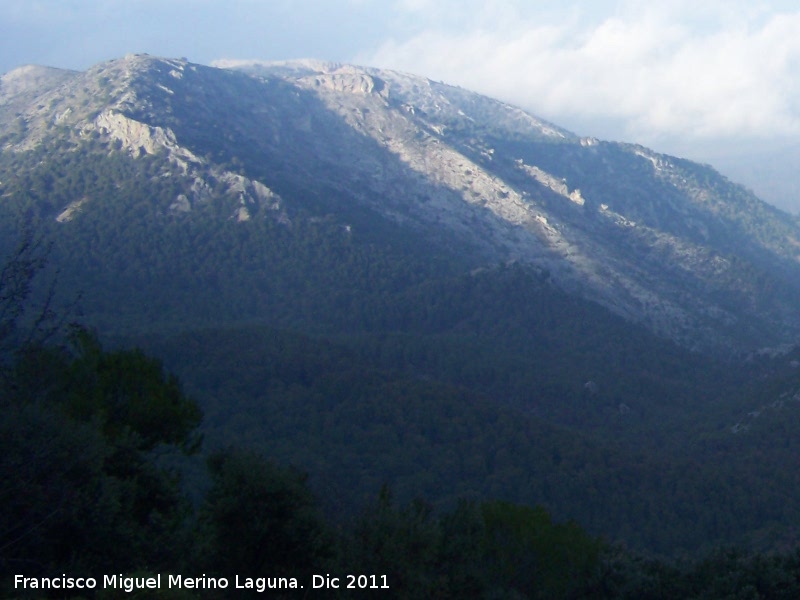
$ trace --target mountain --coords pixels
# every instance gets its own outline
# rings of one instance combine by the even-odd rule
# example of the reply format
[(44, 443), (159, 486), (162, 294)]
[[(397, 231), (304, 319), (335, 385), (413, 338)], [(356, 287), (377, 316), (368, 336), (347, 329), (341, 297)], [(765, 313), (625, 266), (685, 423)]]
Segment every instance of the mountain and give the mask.
[[(143, 56), (129, 56), (80, 73), (25, 67), (4, 75), (0, 89), (0, 133), (6, 153), (35, 148), (58, 136), (75, 144), (92, 139), (114, 144), (131, 156), (159, 156), (181, 182), (163, 213), (177, 216), (224, 197), (239, 200), (226, 215), (244, 221), (260, 210), (287, 222), (298, 208), (321, 214), (367, 209), (433, 243), (456, 248), (476, 265), (515, 261), (539, 265), (561, 287), (691, 348), (729, 352), (793, 342), (800, 326), (796, 305), (800, 292), (800, 227), (794, 218), (766, 204), (710, 168), (632, 145), (579, 137), (519, 109), (455, 87), (396, 72), (309, 61), (280, 63), (234, 62), (221, 69)], [(53, 208), (57, 220), (66, 221), (92, 201), (87, 196)]]
[(797, 430), (795, 355), (782, 352), (798, 336), (798, 222), (706, 167), (636, 146), (580, 137), (507, 104), (413, 75), (322, 62), (240, 63), (211, 67), (137, 54), (97, 65), (83, 73), (25, 66), (0, 79), (0, 252), (8, 256), (23, 231), (33, 231), (49, 250), (40, 300), (55, 281), (56, 299), (82, 308), (78, 318), (111, 344), (140, 346), (163, 360), (204, 408), (208, 446), (245, 445), (306, 469), (334, 512), (350, 512), (387, 481), (403, 501), (423, 493), (440, 507), (465, 496), (544, 504), (557, 518), (576, 518), (593, 532), (654, 552), (692, 551), (721, 542), (757, 545), (794, 541), (798, 488), (792, 441)]

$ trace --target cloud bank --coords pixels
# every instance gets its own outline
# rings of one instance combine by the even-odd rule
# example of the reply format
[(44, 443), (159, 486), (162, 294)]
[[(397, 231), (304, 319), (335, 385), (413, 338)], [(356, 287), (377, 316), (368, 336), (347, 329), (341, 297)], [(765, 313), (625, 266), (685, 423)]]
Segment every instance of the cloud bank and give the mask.
[(499, 97), (529, 109), (560, 124), (603, 123), (619, 137), (645, 142), (669, 138), (695, 140), (788, 137), (800, 135), (800, 86), (797, 75), (800, 62), (800, 10), (789, 4), (730, 1), (648, 3), (620, 2), (613, 11), (598, 15), (576, 7), (554, 10), (551, 3), (494, 2), (489, 3), (418, 0), (400, 0), (394, 8), (407, 19), (405, 36), (386, 40), (374, 50), (357, 57), (363, 63), (409, 71)]

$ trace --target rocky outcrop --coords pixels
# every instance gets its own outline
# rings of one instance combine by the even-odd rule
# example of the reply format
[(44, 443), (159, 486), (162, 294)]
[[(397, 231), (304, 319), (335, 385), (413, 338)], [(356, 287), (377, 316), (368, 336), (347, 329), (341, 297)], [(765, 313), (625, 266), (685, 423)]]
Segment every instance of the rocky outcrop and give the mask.
[(169, 150), (172, 159), (177, 158), (176, 154), (181, 154), (183, 158), (197, 162), (197, 158), (189, 151), (178, 146), (174, 133), (169, 129), (164, 129), (158, 126), (153, 127), (137, 121), (113, 110), (105, 110), (94, 120), (94, 126), (104, 134), (119, 142), (134, 156), (142, 154), (154, 154), (163, 150)]
[[(105, 110), (90, 125), (84, 128), (84, 133), (95, 128), (103, 135), (119, 143), (134, 158), (144, 155), (153, 155), (161, 153), (171, 162), (179, 167), (184, 174), (192, 178), (191, 194), (179, 194), (169, 208), (172, 213), (189, 213), (195, 204), (213, 201), (215, 195), (234, 196), (240, 205), (234, 209), (233, 217), (238, 221), (248, 221), (253, 207), (264, 207), (271, 211), (282, 211), (281, 198), (260, 182), (251, 180), (241, 175), (218, 169), (179, 144), (172, 129), (148, 125), (112, 110)], [(70, 220), (79, 206), (69, 206), (61, 214), (57, 220), (64, 222)], [(207, 181), (209, 177), (223, 183), (224, 187), (215, 191)]]
[(63, 209), (56, 218), (56, 221), (60, 223), (65, 223), (71, 221), (82, 208), (90, 201), (85, 197), (72, 202)]

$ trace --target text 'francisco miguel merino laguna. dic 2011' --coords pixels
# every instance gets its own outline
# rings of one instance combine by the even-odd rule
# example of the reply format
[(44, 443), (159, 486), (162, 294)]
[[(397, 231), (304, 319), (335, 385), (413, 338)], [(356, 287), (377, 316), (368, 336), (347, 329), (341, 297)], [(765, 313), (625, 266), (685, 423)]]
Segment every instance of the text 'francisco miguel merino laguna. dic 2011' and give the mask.
[[(188, 577), (170, 574), (163, 577), (159, 574), (146, 577), (134, 577), (121, 575), (105, 575), (101, 578), (87, 577), (69, 577), (65, 575), (58, 577), (27, 577), (15, 574), (14, 589), (62, 590), (83, 589), (94, 589), (100, 587), (124, 590), (129, 593), (139, 589), (162, 589), (162, 580), (168, 588), (201, 589), (248, 589), (260, 592), (273, 589), (298, 589), (303, 587), (296, 578), (286, 577), (243, 577), (236, 574), (232, 585), (227, 577), (209, 577), (204, 574), (198, 577)], [(326, 575), (312, 575), (311, 587), (315, 589), (324, 588), (389, 589), (386, 575), (348, 575), (343, 578), (333, 577)]]

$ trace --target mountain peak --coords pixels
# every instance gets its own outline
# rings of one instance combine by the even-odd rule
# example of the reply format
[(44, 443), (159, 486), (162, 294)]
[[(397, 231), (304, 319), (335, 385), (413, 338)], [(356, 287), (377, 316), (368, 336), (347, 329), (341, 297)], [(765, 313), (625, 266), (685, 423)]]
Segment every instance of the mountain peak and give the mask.
[(292, 77), (302, 77), (315, 74), (329, 73), (342, 67), (343, 63), (308, 58), (306, 59), (298, 59), (278, 61), (267, 61), (255, 59), (220, 59), (212, 61), (211, 66), (223, 69), (232, 69), (256, 75), (266, 72), (275, 74), (279, 73), (283, 76)]
[(12, 70), (0, 77), (0, 105), (11, 104), (18, 100), (25, 100), (40, 95), (61, 85), (67, 81), (79, 75), (79, 72), (36, 65), (25, 65)]

